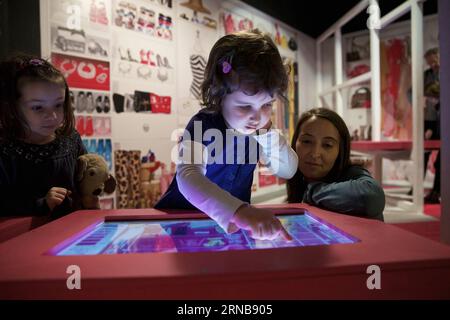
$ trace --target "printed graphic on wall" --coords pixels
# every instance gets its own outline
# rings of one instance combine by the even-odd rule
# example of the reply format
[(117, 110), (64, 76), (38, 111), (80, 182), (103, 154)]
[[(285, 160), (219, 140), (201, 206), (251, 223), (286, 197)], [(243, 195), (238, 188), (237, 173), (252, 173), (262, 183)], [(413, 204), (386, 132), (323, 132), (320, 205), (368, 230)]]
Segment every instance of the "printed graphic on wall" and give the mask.
[(253, 21), (249, 18), (230, 11), (223, 11), (221, 15), (221, 22), (223, 26), (225, 35), (226, 34), (228, 34), (239, 31), (253, 29), (254, 25)]
[(82, 0), (63, 0), (59, 1), (50, 1), (51, 7), (51, 20), (60, 26), (72, 30), (76, 30), (80, 31), (87, 28), (103, 32), (107, 31), (110, 24), (110, 1), (102, 0), (80, 1)]
[[(198, 26), (203, 26), (215, 29), (217, 28), (217, 21), (212, 18), (210, 10), (204, 6), (202, 0), (192, 0), (180, 3), (178, 10), (180, 12), (179, 17), (186, 21), (190, 21)], [(192, 10), (186, 10), (190, 8)]]
[(89, 35), (83, 30), (70, 29), (66, 27), (53, 24), (51, 30), (52, 51), (67, 54), (73, 53), (78, 54), (87, 55), (93, 58), (106, 59), (109, 57), (109, 40), (102, 38)]
[(113, 24), (117, 27), (135, 31), (161, 39), (172, 40), (173, 36), (172, 32), (173, 26), (172, 16), (157, 11), (157, 10), (149, 6), (145, 6), (129, 1), (113, 1)]
[(91, 114), (95, 112), (99, 114), (105, 113), (106, 114), (110, 112), (111, 107), (110, 100), (108, 92), (94, 92), (90, 90), (70, 90), (70, 93), (74, 108), (76, 113), (86, 113)]
[(67, 82), (70, 87), (103, 90), (109, 91), (110, 85), (110, 79), (109, 62), (102, 61), (69, 56), (56, 53), (52, 53), (51, 58), (52, 63), (63, 73), (66, 78)]
[(173, 84), (175, 80), (174, 74), (175, 70), (174, 67), (175, 53), (172, 48), (160, 43), (152, 43), (148, 41), (144, 37), (136, 35), (136, 37), (127, 37), (122, 30), (115, 30), (113, 34), (113, 69), (112, 71), (114, 76), (120, 79), (131, 79), (141, 81), (163, 84)]

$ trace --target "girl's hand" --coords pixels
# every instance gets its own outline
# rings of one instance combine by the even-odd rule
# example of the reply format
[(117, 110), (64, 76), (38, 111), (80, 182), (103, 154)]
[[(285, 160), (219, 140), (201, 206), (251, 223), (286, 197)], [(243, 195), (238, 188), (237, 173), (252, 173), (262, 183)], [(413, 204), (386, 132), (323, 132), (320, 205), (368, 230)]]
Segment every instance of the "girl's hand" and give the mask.
[(270, 118), (269, 121), (261, 128), (259, 129), (263, 129), (268, 130), (271, 128), (272, 124), (272, 122)]
[(46, 197), (46, 202), (51, 212), (57, 206), (61, 204), (64, 200), (66, 196), (71, 196), (69, 195), (73, 192), (64, 188), (56, 187), (52, 187), (47, 193), (45, 199)]
[(291, 236), (286, 230), (281, 223), (280, 220), (275, 217), (272, 212), (266, 209), (261, 209), (248, 205), (239, 207), (235, 214), (232, 221), (236, 226), (242, 229), (251, 231), (252, 238), (259, 240), (273, 240), (281, 235), (285, 240), (289, 241), (293, 240)]
[[(272, 122), (269, 118), (269, 121), (262, 127), (256, 130), (256, 134), (258, 135), (266, 133), (272, 126)], [(263, 130), (263, 132), (260, 131)]]

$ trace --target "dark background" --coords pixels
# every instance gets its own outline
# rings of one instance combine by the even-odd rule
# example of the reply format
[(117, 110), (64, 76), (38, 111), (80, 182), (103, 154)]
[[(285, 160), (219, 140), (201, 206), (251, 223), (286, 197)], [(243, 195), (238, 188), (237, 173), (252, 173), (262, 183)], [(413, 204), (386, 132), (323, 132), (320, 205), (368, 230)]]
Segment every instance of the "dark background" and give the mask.
[[(360, 0), (304, 0), (300, 1), (296, 0), (240, 0), (250, 5), (271, 16), (280, 20), (294, 28), (305, 33), (314, 38), (319, 36), (335, 22), (360, 2)], [(364, 9), (360, 14), (343, 26), (342, 33), (347, 33), (366, 29), (366, 22), (369, 16)], [(381, 17), (388, 13), (406, 1), (404, 0), (378, 0)], [(423, 5), (424, 15), (434, 14), (437, 13), (437, 0), (426, 0)], [(409, 20), (410, 18), (409, 12), (396, 21)]]

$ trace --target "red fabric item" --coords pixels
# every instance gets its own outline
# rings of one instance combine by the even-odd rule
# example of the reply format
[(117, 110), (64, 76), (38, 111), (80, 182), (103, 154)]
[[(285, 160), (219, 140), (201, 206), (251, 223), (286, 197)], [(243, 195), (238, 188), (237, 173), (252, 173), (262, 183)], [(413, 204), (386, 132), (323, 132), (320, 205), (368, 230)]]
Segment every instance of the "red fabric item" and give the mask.
[(234, 23), (233, 18), (231, 14), (226, 14), (224, 20), (224, 24), (225, 34), (229, 34), (234, 32), (237, 31), (234, 25)]
[(398, 102), (399, 87), (401, 70), (401, 60), (403, 59), (405, 47), (403, 41), (399, 39), (392, 39), (387, 45), (387, 54), (388, 68), (389, 72), (387, 76), (387, 89), (383, 96), (383, 106), (385, 111), (384, 114), (385, 118), (384, 121), (383, 134), (387, 137), (393, 136), (396, 126), (396, 121), (395, 121), (398, 108), (397, 104)]
[(87, 116), (85, 120), (85, 135), (88, 136), (92, 136), (94, 133), (93, 119), (92, 116)]
[(84, 116), (76, 116), (76, 129), (81, 136), (83, 136), (85, 133), (85, 125)]
[(150, 93), (150, 99), (151, 109), (152, 113), (165, 113), (169, 114), (171, 111), (171, 97), (169, 96), (160, 96), (153, 93)]
[(277, 184), (277, 177), (273, 175), (262, 174), (261, 172), (258, 173), (259, 177), (259, 187), (264, 187)]
[(365, 64), (361, 64), (356, 66), (349, 71), (347, 75), (349, 78), (353, 78), (359, 75), (366, 73), (370, 71), (370, 66), (369, 66)]
[(51, 58), (52, 64), (63, 73), (70, 88), (71, 87), (110, 91), (110, 73), (109, 62), (95, 60), (53, 53), (52, 53)]

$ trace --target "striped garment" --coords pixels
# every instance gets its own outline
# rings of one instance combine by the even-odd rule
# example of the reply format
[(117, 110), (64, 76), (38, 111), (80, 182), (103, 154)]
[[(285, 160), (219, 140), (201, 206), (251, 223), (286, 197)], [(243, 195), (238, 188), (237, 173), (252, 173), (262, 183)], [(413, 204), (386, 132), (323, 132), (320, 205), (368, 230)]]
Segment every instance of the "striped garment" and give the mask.
[(190, 56), (190, 60), (191, 68), (193, 75), (193, 80), (190, 89), (190, 91), (197, 100), (199, 100), (201, 96), (201, 87), (204, 77), (204, 73), (206, 65), (206, 61), (204, 57), (200, 55), (196, 54), (194, 54)]

